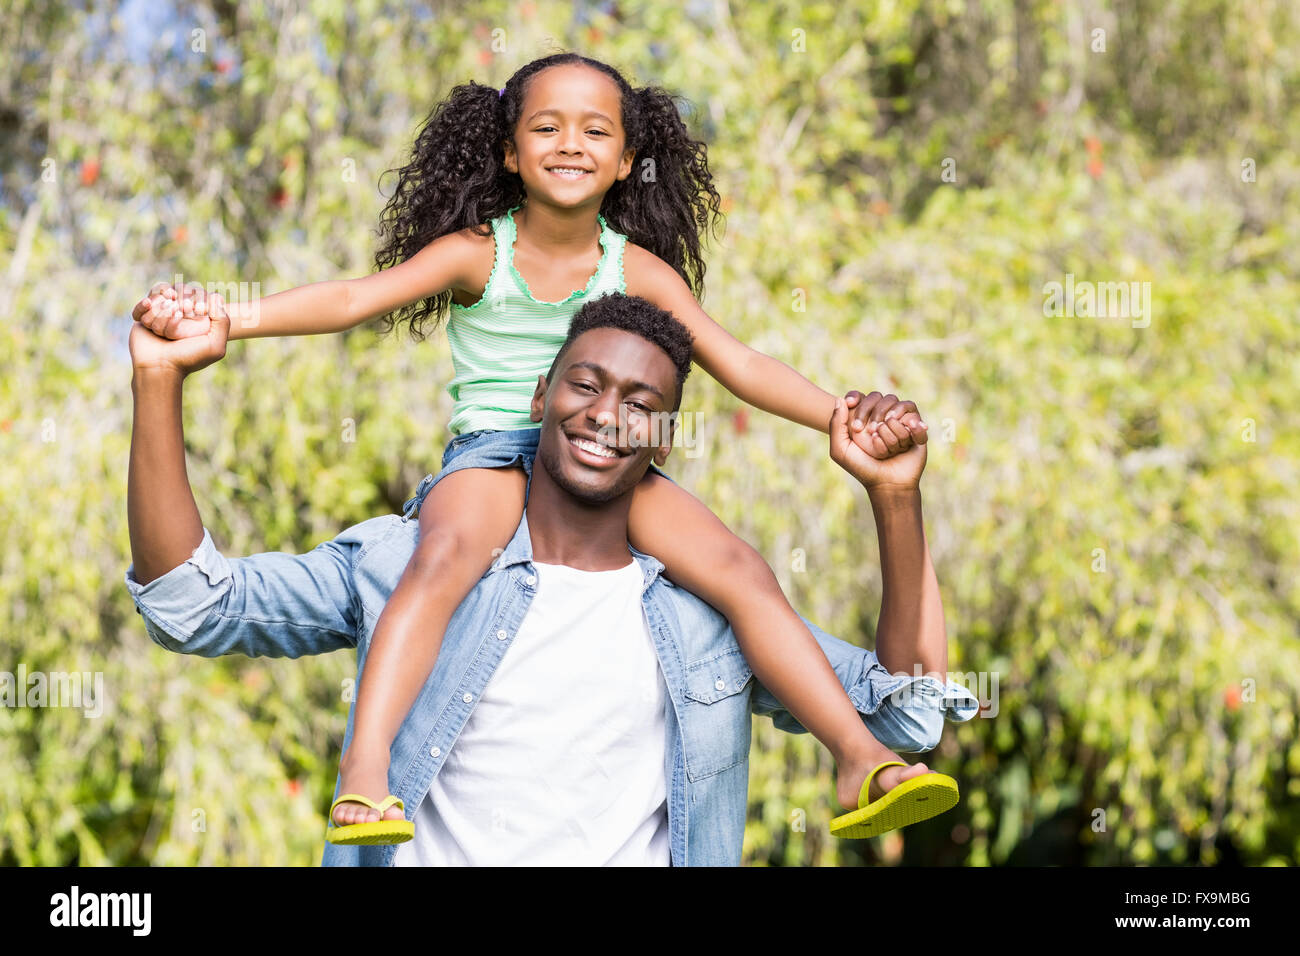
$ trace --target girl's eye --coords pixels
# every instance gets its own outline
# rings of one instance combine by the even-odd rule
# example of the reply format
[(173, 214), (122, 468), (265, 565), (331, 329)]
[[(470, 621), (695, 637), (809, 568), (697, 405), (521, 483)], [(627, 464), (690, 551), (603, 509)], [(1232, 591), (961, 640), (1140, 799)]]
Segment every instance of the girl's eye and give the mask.
[[(610, 135), (602, 130), (592, 129), (586, 131), (589, 133), (595, 133), (604, 136)], [(543, 132), (556, 129), (552, 126), (540, 127), (534, 131)]]

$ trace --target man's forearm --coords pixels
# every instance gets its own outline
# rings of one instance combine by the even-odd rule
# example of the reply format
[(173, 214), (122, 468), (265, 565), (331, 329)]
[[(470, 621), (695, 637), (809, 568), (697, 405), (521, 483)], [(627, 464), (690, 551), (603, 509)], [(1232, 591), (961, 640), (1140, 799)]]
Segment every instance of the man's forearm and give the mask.
[(182, 377), (174, 371), (136, 369), (132, 382), (134, 417), (128, 476), (128, 524), (135, 579), (144, 585), (186, 562), (203, 539), (203, 527), (186, 472), (181, 413)]
[(912, 675), (919, 662), (923, 674), (947, 675), (947, 641), (942, 601), (924, 532), (920, 489), (892, 490), (869, 492), (878, 534), (882, 573), (882, 605), (877, 629), (876, 650), (880, 663), (892, 673), (905, 672)]

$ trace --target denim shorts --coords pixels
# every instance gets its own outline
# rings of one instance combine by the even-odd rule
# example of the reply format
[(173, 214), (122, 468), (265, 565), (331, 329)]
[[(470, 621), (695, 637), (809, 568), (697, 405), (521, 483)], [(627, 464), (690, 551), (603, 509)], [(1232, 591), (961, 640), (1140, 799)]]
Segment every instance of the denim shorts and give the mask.
[[(440, 471), (426, 476), (419, 485), (414, 496), (405, 502), (403, 520), (418, 515), (419, 507), (429, 489), (443, 477), (455, 471), (468, 468), (489, 468), (521, 466), (527, 475), (526, 493), (531, 484), (532, 467), (536, 454), (541, 427), (523, 429), (505, 430), (483, 429), (461, 434), (450, 441), (445, 448)], [(670, 480), (669, 476), (652, 463), (648, 469)]]

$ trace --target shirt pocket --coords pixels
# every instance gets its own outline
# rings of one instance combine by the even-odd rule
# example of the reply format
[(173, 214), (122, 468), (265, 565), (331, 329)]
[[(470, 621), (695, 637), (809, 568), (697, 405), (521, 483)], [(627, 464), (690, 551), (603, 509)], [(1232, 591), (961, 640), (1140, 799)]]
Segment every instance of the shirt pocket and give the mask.
[(688, 775), (693, 781), (708, 777), (738, 765), (747, 759), (751, 734), (750, 689), (752, 670), (738, 647), (688, 665), (686, 669), (686, 700), (683, 716), (683, 734), (685, 742), (685, 762)]

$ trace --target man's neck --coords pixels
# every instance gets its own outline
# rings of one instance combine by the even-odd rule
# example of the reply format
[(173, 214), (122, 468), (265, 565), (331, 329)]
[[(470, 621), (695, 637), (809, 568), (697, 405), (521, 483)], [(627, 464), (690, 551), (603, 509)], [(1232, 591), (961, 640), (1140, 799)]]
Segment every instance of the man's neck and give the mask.
[(541, 462), (536, 461), (525, 511), (528, 524), (534, 561), (546, 564), (557, 564), (590, 571), (616, 570), (627, 566), (632, 558), (628, 549), (628, 520), (632, 491), (606, 502), (594, 503), (582, 501), (555, 484)]

